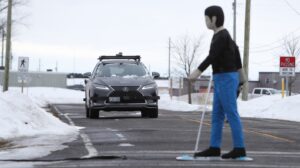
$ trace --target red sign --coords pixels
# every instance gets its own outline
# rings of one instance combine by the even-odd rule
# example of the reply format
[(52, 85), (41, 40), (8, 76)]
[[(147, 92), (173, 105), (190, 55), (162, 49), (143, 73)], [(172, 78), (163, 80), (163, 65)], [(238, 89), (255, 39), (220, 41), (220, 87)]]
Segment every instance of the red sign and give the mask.
[(295, 57), (291, 57), (281, 56), (280, 59), (280, 67), (295, 67)]

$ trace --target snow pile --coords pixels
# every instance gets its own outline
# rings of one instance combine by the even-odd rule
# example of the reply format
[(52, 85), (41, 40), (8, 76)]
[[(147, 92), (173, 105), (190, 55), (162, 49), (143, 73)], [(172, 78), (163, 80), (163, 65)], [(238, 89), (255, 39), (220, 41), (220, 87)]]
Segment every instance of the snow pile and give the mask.
[(43, 109), (37, 106), (29, 97), (17, 92), (13, 91), (6, 92), (0, 92), (0, 105), (1, 109), (0, 114), (0, 139), (10, 139), (18, 137), (27, 136), (34, 136), (44, 134), (54, 134), (58, 135), (71, 134), (78, 131), (77, 129), (66, 124), (62, 122), (51, 114), (47, 112)]
[(31, 87), (25, 89), (25, 94), (32, 98), (32, 100), (40, 106), (43, 107), (49, 104), (55, 104), (74, 103), (80, 103), (80, 104), (84, 103), (83, 99), (85, 96), (85, 92), (81, 91), (72, 90), (68, 89), (57, 88), (41, 87)]
[[(159, 104), (158, 102), (159, 108), (160, 109), (161, 109), (173, 111), (187, 112), (188, 111), (198, 111), (203, 110), (204, 106), (205, 105), (197, 105), (189, 104), (183, 101), (181, 101), (175, 100), (170, 98), (169, 94), (161, 94), (160, 97)], [(211, 106), (207, 106), (207, 110), (211, 110)]]
[(289, 97), (282, 98), (281, 95), (277, 94), (279, 95), (268, 96), (264, 96), (254, 99), (247, 101), (238, 101), (239, 112), (242, 117), (266, 118), (271, 119), (279, 119), (283, 120), (296, 121), (300, 122), (300, 114), (299, 109), (300, 99), (300, 95), (297, 95)]
[(0, 153), (0, 160), (7, 159), (30, 159), (45, 156), (54, 151), (63, 149), (67, 147), (62, 143), (70, 142), (76, 139), (78, 135), (78, 129), (62, 122), (57, 118), (43, 109), (36, 105), (37, 104), (27, 96), (15, 91), (10, 91), (6, 92), (0, 92), (0, 141), (9, 143), (2, 147)]
[[(34, 101), (36, 103), (40, 106), (44, 106), (48, 104), (62, 104), (75, 103), (82, 104), (84, 103), (83, 99), (85, 96), (85, 92), (67, 89), (57, 88), (50, 88), (36, 87), (32, 87), (25, 90), (26, 94), (28, 94)], [(204, 106), (202, 105), (191, 105), (183, 101), (177, 101), (175, 97), (171, 100), (169, 95), (164, 93), (165, 94), (160, 94), (159, 107), (159, 109), (161, 109), (173, 111), (197, 111), (202, 110)], [(208, 108), (210, 109), (210, 105)]]

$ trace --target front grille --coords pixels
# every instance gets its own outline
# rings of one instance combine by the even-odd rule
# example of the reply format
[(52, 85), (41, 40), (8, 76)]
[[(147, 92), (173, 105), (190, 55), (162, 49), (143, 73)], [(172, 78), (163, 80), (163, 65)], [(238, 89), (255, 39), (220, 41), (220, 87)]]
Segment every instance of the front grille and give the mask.
[(137, 90), (140, 87), (138, 86), (110, 86), (115, 90), (111, 93), (110, 93), (109, 97), (120, 97), (120, 103), (145, 103), (145, 100), (142, 94)]
[(138, 86), (110, 86), (116, 91), (122, 91), (125, 87), (128, 88), (129, 91), (138, 91), (136, 90), (140, 87)]

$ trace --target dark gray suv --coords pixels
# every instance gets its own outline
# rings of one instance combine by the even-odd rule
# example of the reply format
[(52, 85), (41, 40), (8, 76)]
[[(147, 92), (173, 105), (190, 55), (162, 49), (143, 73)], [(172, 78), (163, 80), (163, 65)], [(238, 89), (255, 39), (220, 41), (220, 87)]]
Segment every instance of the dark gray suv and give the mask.
[(140, 56), (124, 56), (120, 53), (115, 56), (100, 56), (99, 61), (95, 67), (89, 79), (86, 80), (85, 93), (86, 118), (99, 118), (99, 111), (141, 111), (141, 116), (143, 117), (158, 118), (158, 102), (159, 98), (158, 94), (157, 85), (153, 79), (159, 77), (159, 73), (153, 72), (151, 76), (142, 62)]

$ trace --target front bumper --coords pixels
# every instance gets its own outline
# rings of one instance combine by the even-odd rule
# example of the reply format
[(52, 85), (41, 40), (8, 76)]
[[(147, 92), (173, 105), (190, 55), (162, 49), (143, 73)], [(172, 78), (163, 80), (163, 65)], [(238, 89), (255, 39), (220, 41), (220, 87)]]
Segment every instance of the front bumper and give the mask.
[(121, 102), (113, 103), (108, 101), (108, 97), (93, 97), (91, 98), (93, 102), (93, 108), (96, 109), (107, 111), (138, 111), (146, 109), (157, 109), (158, 107), (158, 105), (157, 100), (161, 97), (157, 96), (146, 96), (143, 98), (145, 98), (144, 102), (140, 103), (125, 103)]

